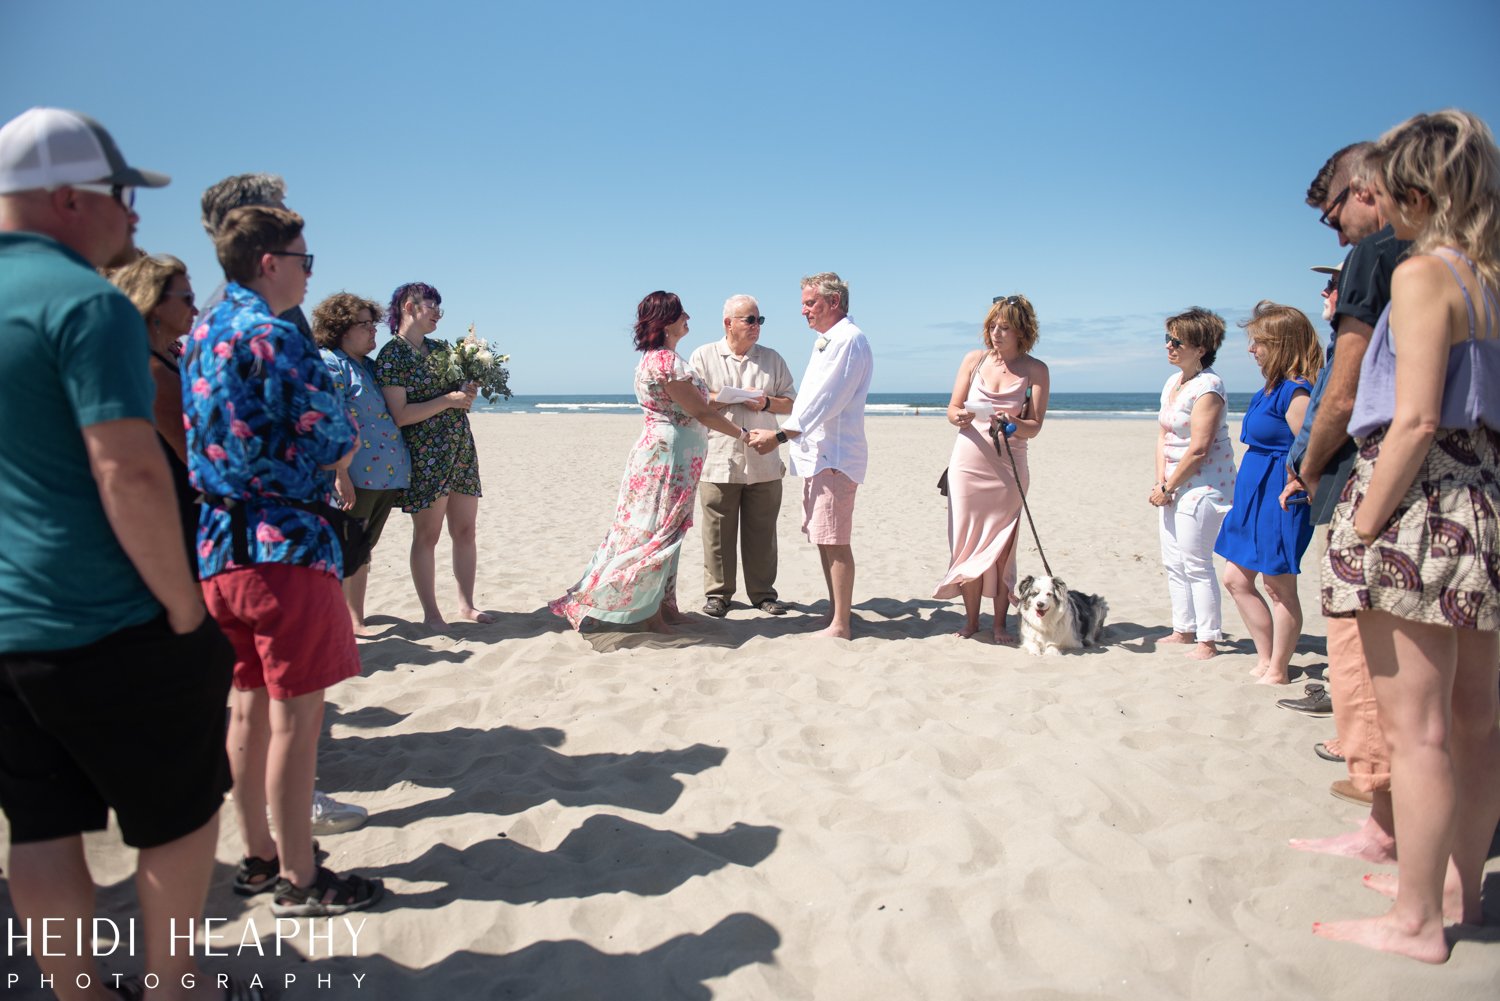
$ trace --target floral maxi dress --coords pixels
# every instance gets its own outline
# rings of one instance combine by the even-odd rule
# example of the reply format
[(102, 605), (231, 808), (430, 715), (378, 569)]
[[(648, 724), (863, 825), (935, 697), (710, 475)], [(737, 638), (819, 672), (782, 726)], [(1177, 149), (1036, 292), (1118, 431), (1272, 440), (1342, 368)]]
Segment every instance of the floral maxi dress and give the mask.
[[(411, 461), (410, 481), (399, 498), (403, 511), (409, 513), (423, 510), (451, 492), (479, 497), (481, 493), (476, 447), (466, 410), (448, 408), (427, 419), (402, 428)], [(444, 381), (430, 361), (432, 352), (446, 350), (447, 344), (432, 338), (423, 338), (427, 356), (420, 355), (403, 337), (395, 336), (380, 349), (376, 363), (376, 378), (381, 387), (400, 386), (406, 390), (408, 403), (426, 402), (459, 388), (460, 383)]]
[(674, 404), (665, 390), (669, 381), (690, 380), (706, 400), (707, 388), (675, 352), (665, 348), (646, 352), (635, 370), (634, 390), (645, 415), (645, 425), (628, 458), (612, 525), (580, 580), (565, 595), (549, 603), (552, 613), (566, 618), (576, 630), (587, 617), (615, 623), (634, 623), (650, 618), (659, 606), (676, 611), (676, 577), (681, 544), (691, 523), (696, 491), (708, 447), (703, 427)]

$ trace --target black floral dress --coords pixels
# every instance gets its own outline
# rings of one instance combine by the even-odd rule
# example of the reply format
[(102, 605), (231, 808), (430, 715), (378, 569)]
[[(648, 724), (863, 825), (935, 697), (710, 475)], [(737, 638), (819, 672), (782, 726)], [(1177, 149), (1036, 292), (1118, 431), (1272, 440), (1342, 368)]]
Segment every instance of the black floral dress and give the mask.
[[(466, 411), (449, 408), (423, 421), (402, 428), (412, 463), (410, 483), (401, 494), (402, 510), (409, 513), (423, 510), (448, 493), (482, 496), (475, 443)], [(432, 338), (424, 338), (425, 355), (418, 353), (403, 337), (395, 336), (382, 347), (376, 359), (376, 379), (383, 388), (399, 386), (405, 389), (409, 404), (426, 402), (459, 388), (459, 382), (446, 383), (429, 362), (430, 352), (447, 349), (445, 343)]]

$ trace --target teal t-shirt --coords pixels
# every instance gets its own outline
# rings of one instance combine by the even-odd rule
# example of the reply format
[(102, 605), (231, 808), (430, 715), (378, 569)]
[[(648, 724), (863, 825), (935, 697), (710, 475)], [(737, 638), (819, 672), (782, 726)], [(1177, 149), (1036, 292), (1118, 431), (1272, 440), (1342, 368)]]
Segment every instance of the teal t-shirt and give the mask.
[[(0, 233), (0, 653), (65, 649), (86, 645), (121, 629), (153, 619), (162, 610), (120, 546), (105, 515), (80, 428), (129, 417), (151, 421), (154, 394), (144, 322), (132, 303), (71, 250), (46, 237), (27, 233)], [(161, 516), (178, 517), (175, 506)]]

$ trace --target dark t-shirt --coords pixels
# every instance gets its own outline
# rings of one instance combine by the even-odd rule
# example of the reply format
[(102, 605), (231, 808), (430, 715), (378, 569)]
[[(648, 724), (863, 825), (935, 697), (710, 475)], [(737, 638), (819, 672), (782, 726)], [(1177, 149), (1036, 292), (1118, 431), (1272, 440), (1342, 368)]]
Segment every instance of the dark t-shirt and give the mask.
[[(1410, 246), (1410, 242), (1397, 239), (1392, 227), (1388, 225), (1355, 246), (1348, 255), (1340, 275), (1339, 298), (1334, 319), (1336, 325), (1344, 315), (1373, 327), (1390, 300), (1392, 274)], [(1331, 520), (1333, 509), (1352, 470), (1356, 449), (1352, 441), (1347, 441), (1329, 460), (1312, 503), (1311, 513), (1314, 524), (1325, 524)], [(1300, 448), (1292, 450), (1299, 461), (1327, 380), (1321, 377), (1304, 421), (1304, 432), (1299, 437)], [(1327, 362), (1330, 369), (1337, 346), (1336, 340)]]

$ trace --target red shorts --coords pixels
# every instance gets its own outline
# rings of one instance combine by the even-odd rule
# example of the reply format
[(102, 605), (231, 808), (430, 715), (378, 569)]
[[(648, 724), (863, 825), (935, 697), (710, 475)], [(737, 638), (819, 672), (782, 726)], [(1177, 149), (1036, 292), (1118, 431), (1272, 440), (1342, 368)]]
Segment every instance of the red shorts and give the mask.
[(200, 583), (207, 608), (235, 648), (236, 660), (233, 670), (233, 687), (241, 692), (265, 687), (272, 699), (285, 700), (316, 692), (359, 674), (361, 667), (347, 608), (338, 579), (311, 568), (286, 564), (268, 563), (226, 571)]
[(837, 469), (825, 469), (804, 480), (803, 498), (804, 504), (803, 532), (812, 543), (822, 545), (849, 545), (851, 541), (854, 502), (858, 484)]

